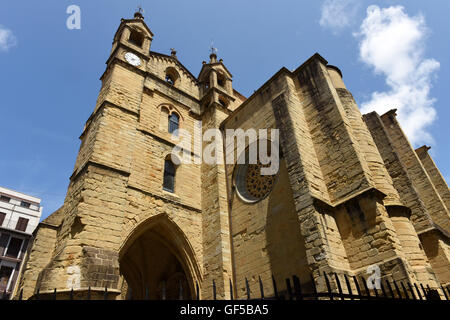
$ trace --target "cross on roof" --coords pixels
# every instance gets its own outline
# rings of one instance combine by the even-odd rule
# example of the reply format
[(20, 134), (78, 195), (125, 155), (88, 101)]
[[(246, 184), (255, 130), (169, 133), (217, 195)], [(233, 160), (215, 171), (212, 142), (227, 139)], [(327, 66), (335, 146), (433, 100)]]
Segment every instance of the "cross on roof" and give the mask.
[(213, 42), (211, 42), (211, 48), (210, 46), (211, 54), (217, 54), (218, 49), (213, 46)]
[(144, 10), (143, 10), (141, 5), (138, 5), (136, 11), (142, 14), (143, 12), (144, 14)]

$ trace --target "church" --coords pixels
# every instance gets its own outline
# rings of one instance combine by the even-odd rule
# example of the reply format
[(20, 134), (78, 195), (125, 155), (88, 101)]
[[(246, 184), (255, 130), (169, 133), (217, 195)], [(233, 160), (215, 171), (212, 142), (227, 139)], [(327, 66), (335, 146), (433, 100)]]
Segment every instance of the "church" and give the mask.
[[(427, 145), (414, 150), (397, 121), (395, 109), (381, 115), (374, 112), (362, 115), (353, 97), (343, 82), (342, 72), (317, 53), (291, 71), (283, 67), (247, 98), (233, 88), (233, 76), (223, 60), (213, 50), (208, 61), (203, 61), (199, 75), (194, 75), (178, 60), (175, 49), (169, 55), (151, 51), (153, 34), (140, 11), (131, 19), (122, 19), (114, 37), (96, 104), (80, 135), (81, 143), (63, 206), (41, 222), (36, 230), (20, 276), (16, 299), (20, 291), (24, 299), (56, 294), (63, 300), (71, 293), (84, 298), (88, 291), (95, 298), (102, 298), (106, 286), (109, 299), (127, 299), (131, 294), (134, 299), (176, 299), (180, 296), (189, 299), (247, 299), (247, 290), (259, 292), (261, 283), (267, 298), (274, 295), (272, 280), (276, 281), (280, 292), (287, 291), (285, 279), (297, 274), (303, 289), (327, 290), (323, 272), (351, 276), (369, 276), (368, 270), (376, 269), (381, 280), (392, 280), (438, 288), (450, 286), (450, 190), (429, 154)], [(279, 165), (275, 174), (261, 175), (262, 163), (194, 162), (188, 164), (173, 160), (172, 150), (178, 144), (176, 133), (181, 129), (194, 135), (195, 129), (205, 133), (210, 128), (224, 133), (228, 130), (277, 129), (279, 133)], [(243, 151), (223, 144), (222, 158), (232, 153), (239, 157), (248, 153), (251, 144), (247, 142)], [(195, 159), (202, 158), (195, 148), (186, 152)]]

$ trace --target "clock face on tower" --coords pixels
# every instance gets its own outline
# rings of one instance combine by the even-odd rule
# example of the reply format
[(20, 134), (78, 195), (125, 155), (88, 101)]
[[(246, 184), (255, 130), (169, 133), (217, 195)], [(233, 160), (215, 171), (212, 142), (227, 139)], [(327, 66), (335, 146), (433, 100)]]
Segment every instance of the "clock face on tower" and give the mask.
[(127, 62), (134, 66), (140, 66), (141, 62), (140, 58), (134, 54), (130, 52), (128, 52), (125, 54), (125, 58)]

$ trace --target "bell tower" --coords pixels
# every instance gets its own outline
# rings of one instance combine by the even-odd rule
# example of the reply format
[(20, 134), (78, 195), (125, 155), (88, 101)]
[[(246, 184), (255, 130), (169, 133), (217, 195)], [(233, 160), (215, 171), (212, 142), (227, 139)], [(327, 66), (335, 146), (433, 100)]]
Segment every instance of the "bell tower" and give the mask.
[(217, 60), (216, 48), (211, 48), (210, 60), (208, 63), (204, 62), (198, 78), (200, 89), (200, 95), (202, 111), (212, 105), (216, 105), (227, 110), (235, 100), (232, 85), (232, 76), (225, 66), (222, 59)]
[(111, 56), (115, 56), (115, 53), (119, 53), (123, 51), (130, 50), (139, 55), (145, 56), (145, 57), (149, 55), (150, 48), (153, 37), (153, 34), (145, 22), (140, 8), (139, 11), (136, 11), (133, 19), (121, 19), (121, 23), (114, 37), (111, 53)]

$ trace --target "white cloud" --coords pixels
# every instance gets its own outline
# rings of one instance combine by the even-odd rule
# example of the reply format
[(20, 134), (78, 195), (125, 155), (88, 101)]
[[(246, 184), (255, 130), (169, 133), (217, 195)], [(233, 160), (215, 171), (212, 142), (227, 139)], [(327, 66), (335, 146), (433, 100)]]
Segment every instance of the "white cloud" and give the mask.
[(433, 107), (435, 99), (430, 96), (430, 91), (433, 78), (440, 65), (435, 59), (424, 59), (425, 38), (427, 34), (427, 30), (424, 17), (420, 15), (409, 17), (402, 6), (393, 6), (381, 9), (377, 6), (368, 6), (367, 15), (360, 27), (360, 31), (356, 36), (360, 38), (359, 48), (362, 61), (372, 67), (375, 73), (384, 75), (389, 89), (385, 92), (373, 92), (370, 101), (362, 102), (361, 109), (362, 113), (374, 111), (381, 114), (396, 107), (399, 121), (412, 144), (432, 144), (434, 140), (426, 128), (436, 119), (436, 111)]
[(326, 27), (331, 29), (335, 34), (346, 27), (351, 25), (357, 13), (358, 7), (359, 9), (359, 4), (357, 0), (325, 0), (322, 5), (321, 10), (321, 18), (319, 23), (322, 27)]
[(16, 45), (17, 43), (16, 37), (13, 35), (12, 31), (0, 25), (0, 51), (7, 51), (12, 47)]

